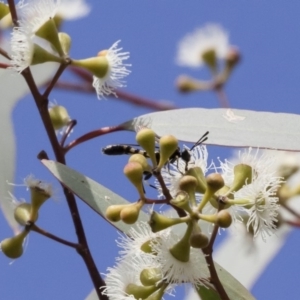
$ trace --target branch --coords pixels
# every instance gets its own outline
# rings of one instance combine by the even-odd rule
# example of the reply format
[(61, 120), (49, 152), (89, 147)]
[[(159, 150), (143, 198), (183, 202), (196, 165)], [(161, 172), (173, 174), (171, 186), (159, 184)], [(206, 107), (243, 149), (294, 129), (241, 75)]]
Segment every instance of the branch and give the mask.
[(37, 225), (33, 224), (30, 228), (30, 230), (34, 231), (38, 233), (55, 241), (70, 247), (77, 249), (81, 247), (81, 245), (79, 244), (73, 243), (58, 237), (38, 227)]

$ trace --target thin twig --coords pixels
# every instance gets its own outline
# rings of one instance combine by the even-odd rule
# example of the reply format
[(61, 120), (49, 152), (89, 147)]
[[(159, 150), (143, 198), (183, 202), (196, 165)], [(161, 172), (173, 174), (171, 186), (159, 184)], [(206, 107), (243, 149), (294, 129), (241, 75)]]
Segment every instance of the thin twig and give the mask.
[(67, 138), (75, 126), (76, 126), (77, 122), (76, 120), (71, 120), (68, 125), (65, 131), (64, 132), (60, 142), (60, 146), (63, 147), (64, 147), (64, 144)]
[[(126, 102), (133, 105), (147, 108), (152, 109), (156, 111), (160, 111), (176, 109), (177, 107), (173, 104), (166, 101), (157, 101), (153, 100), (121, 90), (115, 90), (116, 97), (112, 94), (108, 96), (110, 99), (122, 102)], [(95, 94), (95, 89), (92, 87), (91, 82), (86, 83), (82, 83), (76, 84), (64, 81), (59, 81), (54, 87), (60, 89), (80, 92), (85, 93), (90, 93)]]
[(42, 235), (55, 241), (70, 247), (77, 249), (78, 249), (82, 246), (79, 244), (73, 243), (56, 236), (42, 229), (35, 224), (33, 224), (30, 228), (31, 230), (36, 232)]
[[(62, 185), (64, 194), (66, 198), (72, 218), (75, 229), (78, 239), (79, 244), (83, 247), (77, 249), (77, 251), (84, 261), (94, 285), (98, 298), (102, 300), (108, 300), (107, 296), (102, 294), (99, 288), (105, 286), (105, 282), (102, 278), (97, 268), (89, 249), (84, 230), (78, 208), (75, 199), (74, 194)], [(22, 73), (27, 83), (32, 94), (39, 112), (51, 144), (57, 161), (63, 164), (66, 164), (65, 156), (63, 149), (58, 142), (53, 126), (51, 122), (48, 110), (48, 99), (41, 95), (38, 90), (31, 73), (30, 68), (26, 68)]]
[(64, 149), (64, 153), (66, 153), (71, 149), (74, 147), (79, 145), (80, 144), (95, 138), (106, 134), (123, 130), (125, 130), (123, 126), (114, 126), (112, 127), (104, 127), (90, 132), (74, 140), (67, 145)]

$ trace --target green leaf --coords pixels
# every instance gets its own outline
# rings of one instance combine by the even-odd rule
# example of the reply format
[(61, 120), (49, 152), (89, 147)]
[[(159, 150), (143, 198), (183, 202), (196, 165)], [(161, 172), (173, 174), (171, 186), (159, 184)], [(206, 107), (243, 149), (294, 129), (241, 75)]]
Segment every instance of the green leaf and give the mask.
[[(128, 233), (129, 229), (136, 226), (136, 224), (130, 225), (125, 224), (121, 221), (112, 223), (105, 218), (105, 212), (108, 206), (116, 204), (126, 204), (131, 203), (120, 196), (103, 186), (97, 182), (62, 164), (54, 161), (48, 160), (42, 160), (42, 162), (57, 179), (66, 187), (76, 195), (94, 210), (114, 226), (124, 233)], [(142, 210), (139, 215), (139, 221), (145, 221), (145, 222), (149, 220), (149, 216), (145, 213)]]
[(300, 151), (300, 116), (295, 114), (279, 113), (263, 112), (244, 110), (191, 108), (187, 108), (146, 114), (129, 121), (121, 125), (124, 129), (133, 131), (136, 127), (143, 125), (151, 128), (160, 136), (168, 134), (172, 134), (180, 140), (195, 143), (206, 131), (210, 131), (207, 144), (240, 147), (255, 147), (282, 150)]
[(206, 300), (221, 300), (218, 294), (213, 288), (209, 288), (202, 286), (197, 291), (200, 297), (199, 299)]
[[(218, 274), (220, 280), (227, 293), (227, 294), (230, 299), (239, 300), (255, 300), (255, 299), (247, 289), (236, 279), (228, 272), (218, 264), (219, 263), (214, 262), (216, 270)], [(216, 300), (214, 299), (219, 300), (219, 298), (214, 297), (216, 298), (203, 298), (203, 300), (211, 299)], [(213, 293), (211, 292), (208, 296), (212, 297)]]
[[(1, 129), (0, 134), (0, 147), (1, 151), (0, 160), (0, 208), (8, 223), (15, 233), (17, 233), (19, 229), (19, 225), (14, 218), (14, 207), (11, 202), (7, 200), (9, 196), (8, 192), (13, 192), (13, 185), (7, 185), (7, 182), (13, 182), (15, 167), (15, 137), (11, 118), (12, 112), (17, 102), (29, 92), (29, 89), (22, 75), (7, 69), (0, 69), (0, 76), (1, 101), (0, 120), (0, 125)], [(57, 68), (57, 64), (50, 63), (52, 64), (45, 64), (36, 66), (32, 68), (32, 72), (38, 86), (43, 84), (50, 79), (54, 72)], [(1, 56), (1, 62), (9, 62)]]

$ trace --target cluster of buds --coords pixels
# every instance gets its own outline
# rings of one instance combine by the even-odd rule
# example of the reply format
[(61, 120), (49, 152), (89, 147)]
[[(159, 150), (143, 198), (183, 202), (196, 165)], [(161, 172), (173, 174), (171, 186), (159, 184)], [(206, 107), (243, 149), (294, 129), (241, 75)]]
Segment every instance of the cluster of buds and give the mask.
[[(177, 87), (180, 92), (189, 92), (203, 90), (217, 89), (224, 85), (229, 78), (231, 73), (240, 60), (240, 55), (238, 49), (229, 45), (228, 33), (219, 26), (215, 24), (209, 24), (204, 27), (198, 29), (193, 33), (188, 35), (179, 43), (177, 60), (178, 64), (183, 66), (198, 67), (205, 65), (209, 68), (214, 78), (212, 83), (198, 80), (187, 76), (180, 76), (177, 81)], [(223, 69), (219, 70), (219, 61), (221, 61), (223, 65)]]
[(24, 181), (30, 191), (31, 196), (30, 203), (23, 202), (18, 204), (15, 208), (14, 213), (14, 217), (20, 226), (22, 226), (22, 230), (18, 234), (13, 237), (4, 239), (0, 244), (1, 251), (8, 257), (14, 259), (20, 257), (23, 253), (23, 246), (24, 242), (32, 227), (38, 218), (38, 213), (40, 208), (44, 203), (48, 199), (52, 196), (52, 187), (48, 184), (36, 179), (32, 175), (26, 177)]
[[(55, 62), (64, 65), (72, 65), (86, 70), (94, 75), (93, 80), (93, 86), (95, 87), (98, 98), (105, 97), (105, 95), (115, 94), (114, 89), (125, 86), (125, 83), (121, 80), (131, 72), (126, 68), (131, 65), (122, 62), (130, 57), (128, 52), (120, 52), (123, 48), (118, 48), (119, 40), (108, 49), (102, 50), (94, 57), (77, 60), (69, 58), (71, 46), (71, 38), (66, 32), (59, 32), (59, 27), (62, 19), (59, 12), (62, 5), (61, 1), (49, 0), (34, 0), (30, 5), (20, 4), (19, 11), (20, 18), (18, 27), (14, 27), (11, 39), (11, 47), (12, 51), (11, 58), (11, 69), (20, 72), (30, 66), (50, 62)], [(0, 19), (9, 13), (8, 6), (1, 3), (0, 10)]]
[[(205, 146), (197, 143), (191, 149), (185, 148), (188, 154), (185, 158), (178, 147), (178, 142), (175, 137), (168, 135), (158, 138), (154, 131), (148, 128), (143, 128), (137, 131), (136, 140), (144, 151), (132, 155), (124, 169), (124, 173), (136, 189), (139, 196), (138, 202), (125, 205), (114, 205), (107, 208), (106, 216), (111, 221), (123, 220), (125, 223), (132, 224), (138, 221), (139, 212), (145, 204), (158, 204), (165, 203), (171, 205), (176, 211), (179, 217), (173, 217), (152, 210), (148, 224), (137, 223), (134, 228), (142, 228), (138, 234), (134, 229), (129, 233), (130, 237), (119, 244), (124, 250), (120, 252), (122, 256), (118, 258), (118, 265), (114, 268), (109, 269), (107, 285), (105, 292), (109, 297), (125, 295), (131, 295), (136, 299), (162, 299), (163, 294), (174, 284), (190, 283), (196, 285), (204, 284), (208, 275), (200, 262), (202, 253), (199, 249), (210, 249), (214, 240), (211, 235), (212, 231), (202, 224), (211, 224), (215, 231), (219, 228), (227, 228), (240, 219), (240, 211), (247, 216), (247, 228), (255, 237), (261, 235), (263, 239), (275, 231), (279, 206), (278, 191), (284, 183), (284, 179), (274, 172), (274, 164), (277, 156), (267, 153), (260, 156), (251, 149), (240, 153), (236, 162), (232, 164), (228, 161), (220, 162), (220, 166), (212, 165), (213, 172), (208, 172), (207, 163), (207, 151)], [(153, 175), (160, 199), (155, 200), (146, 198), (143, 183), (144, 173)], [(159, 278), (155, 285), (148, 289), (141, 279), (141, 274), (148, 274), (152, 269), (159, 270), (158, 274), (152, 278)], [(136, 266), (136, 273), (131, 279), (126, 276), (129, 267)], [(184, 233), (180, 235), (175, 226), (179, 224), (186, 225)], [(165, 285), (159, 295), (156, 290), (163, 282)], [(124, 271), (124, 279), (120, 274)], [(151, 256), (151, 261), (146, 260)]]
[(146, 201), (143, 183), (143, 177), (145, 173), (152, 173), (157, 174), (168, 161), (170, 156), (178, 149), (178, 140), (173, 136), (169, 135), (161, 137), (158, 142), (159, 144), (159, 161), (157, 161), (157, 157), (155, 152), (156, 136), (155, 132), (152, 130), (147, 128), (143, 128), (136, 134), (136, 140), (141, 147), (146, 151), (146, 155), (150, 158), (152, 164), (150, 165), (144, 155), (138, 153), (131, 156), (127, 164), (124, 168), (124, 173), (136, 189), (139, 195), (139, 201), (135, 203), (126, 205), (114, 205), (107, 208), (106, 217), (111, 221), (117, 221), (121, 220), (128, 224), (132, 224), (136, 222), (140, 211)]
[[(189, 238), (196, 244), (194, 235), (199, 236), (204, 240), (209, 240), (202, 234), (197, 221), (202, 220), (224, 228), (230, 227), (232, 219), (236, 219), (236, 208), (246, 211), (251, 217), (247, 226), (254, 225), (256, 235), (260, 232), (272, 232), (278, 208), (276, 193), (282, 182), (281, 177), (275, 176), (270, 167), (273, 161), (263, 158), (257, 159), (257, 154), (253, 156), (250, 152), (242, 154), (238, 163), (229, 167), (228, 163), (221, 163), (222, 173), (211, 173), (205, 176), (206, 168), (206, 159), (202, 153), (204, 146), (199, 145), (191, 151), (188, 150), (189, 156), (188, 160), (178, 157), (171, 162), (170, 158), (176, 153), (180, 153), (177, 140), (174, 136), (168, 135), (158, 138), (154, 131), (148, 128), (143, 128), (137, 132), (136, 141), (145, 150), (144, 154), (133, 154), (124, 169), (124, 173), (136, 189), (139, 195), (138, 202), (131, 204), (110, 206), (106, 212), (107, 218), (111, 221), (123, 220), (125, 223), (132, 224), (136, 222), (140, 211), (145, 204), (150, 203), (146, 198), (143, 183), (143, 174), (150, 173), (157, 177), (156, 185), (162, 196), (167, 203), (177, 208), (180, 218), (171, 219), (157, 213), (153, 212), (149, 223), (154, 233), (180, 223), (192, 224)], [(261, 214), (269, 209), (270, 216), (268, 220)], [(156, 141), (159, 147), (159, 160), (156, 151)], [(207, 243), (198, 241), (203, 248)], [(262, 167), (262, 161), (266, 160), (266, 167)], [(146, 159), (150, 159), (151, 163)], [(201, 201), (197, 201), (200, 197)]]

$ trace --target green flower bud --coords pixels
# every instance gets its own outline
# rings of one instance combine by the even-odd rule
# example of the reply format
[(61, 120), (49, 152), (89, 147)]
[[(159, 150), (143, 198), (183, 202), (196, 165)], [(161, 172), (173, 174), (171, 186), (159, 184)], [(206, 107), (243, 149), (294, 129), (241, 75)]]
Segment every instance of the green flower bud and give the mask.
[(203, 194), (205, 193), (207, 186), (206, 180), (203, 172), (201, 168), (199, 167), (195, 167), (190, 169), (186, 172), (186, 175), (189, 175), (194, 177), (197, 181), (196, 188), (196, 192)]
[(156, 284), (160, 281), (162, 280), (162, 275), (160, 269), (156, 268), (147, 268), (149, 269), (144, 269), (140, 274), (140, 279), (141, 283), (145, 286), (151, 286)]
[(136, 140), (139, 145), (146, 151), (150, 158), (154, 167), (156, 167), (157, 164), (155, 152), (155, 143), (156, 135), (154, 131), (148, 128), (143, 128), (139, 130), (136, 135)]
[(54, 62), (61, 63), (63, 62), (61, 58), (55, 55), (54, 55), (43, 48), (36, 44), (33, 45), (34, 49), (33, 54), (31, 62), (31, 65), (35, 65), (44, 63), (49, 62)]
[(164, 283), (162, 287), (157, 291), (148, 297), (143, 300), (162, 300), (163, 298), (164, 292), (168, 284), (166, 284)]
[(185, 75), (180, 75), (182, 76), (179, 76), (176, 82), (176, 86), (179, 91), (183, 93), (187, 93), (200, 90), (206, 90), (208, 89), (208, 85), (203, 82), (199, 81)]
[(159, 163), (157, 167), (157, 170), (160, 170), (168, 161), (170, 156), (177, 150), (178, 146), (178, 141), (174, 136), (170, 135), (165, 135), (167, 136), (162, 136), (159, 141), (160, 153), (160, 159)]
[(64, 53), (61, 45), (59, 40), (57, 28), (55, 22), (53, 18), (51, 18), (47, 21), (35, 32), (36, 36), (40, 37), (48, 41), (55, 49), (59, 54), (62, 58), (64, 55)]
[(26, 185), (27, 185), (30, 190), (31, 196), (31, 208), (30, 217), (29, 221), (33, 222), (37, 219), (38, 211), (45, 201), (51, 197), (53, 193), (52, 191), (52, 187), (51, 185), (36, 179), (32, 176), (31, 175), (24, 179)]
[(9, 14), (10, 14), (10, 10), (7, 4), (1, 2), (0, 5), (0, 20)]
[(114, 222), (120, 221), (121, 218), (120, 217), (121, 210), (125, 207), (129, 205), (127, 204), (123, 205), (112, 205), (107, 208), (106, 213), (106, 217), (109, 221)]
[(214, 193), (216, 192), (224, 186), (224, 180), (222, 176), (218, 173), (211, 173), (213, 174), (209, 174), (206, 178), (207, 186), (207, 188), (211, 190), (212, 193)]
[(182, 177), (179, 182), (179, 189), (186, 192), (188, 194), (190, 202), (194, 207), (196, 204), (195, 194), (197, 185), (197, 180), (195, 177), (188, 175), (186, 175)]
[(141, 165), (143, 169), (143, 171), (151, 171), (151, 167), (150, 167), (146, 158), (146, 157), (141, 154), (135, 154), (131, 155), (128, 161), (131, 162), (136, 162), (140, 164), (141, 164)]
[(149, 240), (145, 242), (141, 245), (140, 250), (144, 252), (144, 253), (153, 254), (153, 251), (151, 245), (153, 241), (154, 240)]
[(135, 299), (144, 299), (152, 294), (157, 290), (159, 289), (159, 287), (155, 285), (151, 286), (139, 286), (135, 284), (128, 284), (125, 290), (125, 292), (129, 295), (133, 295)]
[(202, 58), (203, 60), (210, 69), (214, 72), (218, 71), (217, 70), (217, 62), (216, 53), (214, 49), (210, 49), (208, 50), (202, 54)]
[(72, 60), (71, 63), (72, 65), (83, 68), (89, 71), (94, 75), (99, 78), (104, 78), (109, 72), (109, 64), (108, 59), (104, 56), (96, 56), (98, 57), (94, 57), (81, 60)]
[(120, 217), (124, 223), (129, 224), (133, 224), (138, 220), (139, 214), (140, 211), (144, 203), (143, 201), (140, 201), (126, 206), (121, 210), (120, 215)]
[(139, 194), (141, 199), (144, 199), (144, 191), (142, 181), (143, 183), (143, 168), (141, 164), (133, 161), (134, 162), (130, 162), (125, 166), (123, 171), (124, 173), (131, 182), (136, 188)]
[[(190, 199), (188, 193), (187, 193), (184, 191), (179, 191), (176, 196), (176, 197), (171, 200), (170, 203), (175, 206), (183, 209), (189, 213), (192, 213), (191, 208), (189, 202)], [(194, 197), (194, 195), (191, 196)]]
[(224, 228), (228, 228), (231, 224), (232, 222), (232, 218), (230, 214), (227, 210), (221, 210), (221, 211), (217, 213), (217, 223), (220, 227)]
[[(14, 217), (15, 219), (20, 225), (25, 226), (30, 219), (30, 214), (32, 209), (31, 204), (27, 203), (22, 203), (16, 207), (14, 211)], [(31, 221), (35, 222), (38, 218), (38, 214), (35, 215), (36, 218), (33, 220)]]
[(244, 164), (239, 164), (234, 166), (234, 180), (232, 186), (231, 186), (229, 191), (231, 192), (235, 192), (239, 190), (247, 183), (251, 183), (252, 181), (252, 167), (248, 165)]
[(53, 126), (55, 130), (58, 130), (62, 128), (67, 125), (70, 121), (71, 120), (65, 107), (57, 105), (56, 105), (54, 106), (53, 106), (48, 109), (51, 121)]
[(71, 38), (68, 34), (63, 32), (59, 32), (58, 35), (59, 40), (63, 51), (65, 55), (69, 55), (69, 53), (71, 45)]
[(189, 222), (188, 225), (187, 229), (184, 235), (181, 240), (169, 249), (169, 250), (173, 257), (182, 262), (188, 262), (190, 257), (190, 239), (193, 229), (193, 222)]
[(198, 221), (194, 220), (193, 223), (193, 229), (192, 233), (190, 237), (190, 243), (191, 247), (196, 248), (204, 248), (208, 245), (209, 241), (208, 237), (204, 234), (202, 233), (200, 228), (198, 224)]
[(19, 257), (23, 254), (23, 244), (24, 240), (29, 232), (30, 231), (24, 230), (22, 232), (11, 238), (4, 239), (0, 244), (1, 251), (8, 257), (14, 259), (18, 258)]
[(190, 242), (191, 247), (196, 248), (204, 248), (208, 246), (209, 242), (209, 241), (208, 237), (204, 234), (200, 232), (196, 233), (194, 233), (191, 235)]
[(186, 221), (183, 221), (179, 218), (170, 218), (158, 213), (154, 211), (153, 211), (150, 217), (149, 224), (149, 225), (151, 228), (152, 232), (154, 232), (155, 233), (165, 229), (171, 226), (185, 222)]
[(211, 174), (206, 177), (207, 187), (207, 188), (201, 202), (200, 203), (198, 207), (199, 212), (201, 212), (204, 207), (207, 203), (209, 201), (214, 201), (212, 200), (211, 200), (214, 196), (215, 193), (224, 186), (224, 181), (221, 175), (217, 173), (212, 173), (214, 174)]

